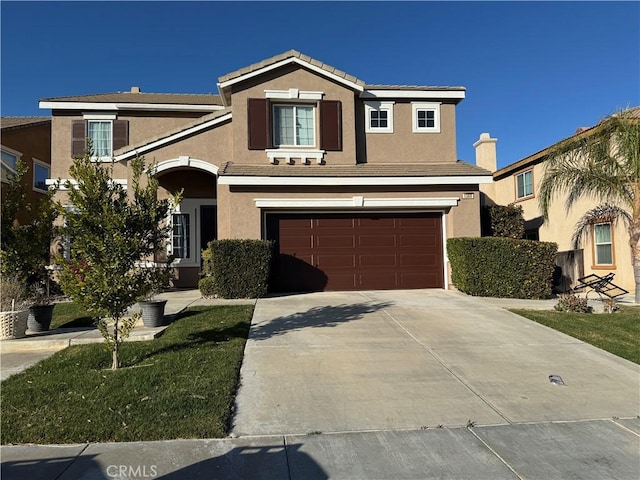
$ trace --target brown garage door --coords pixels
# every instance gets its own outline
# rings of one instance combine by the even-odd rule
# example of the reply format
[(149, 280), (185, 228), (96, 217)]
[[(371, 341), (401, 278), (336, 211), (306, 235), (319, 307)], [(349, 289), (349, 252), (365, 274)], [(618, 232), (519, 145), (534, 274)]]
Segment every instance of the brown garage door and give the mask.
[(276, 241), (277, 249), (272, 283), (277, 291), (311, 291), (334, 290), (444, 288), (441, 213), (384, 214), (328, 214), (267, 214), (267, 238)]

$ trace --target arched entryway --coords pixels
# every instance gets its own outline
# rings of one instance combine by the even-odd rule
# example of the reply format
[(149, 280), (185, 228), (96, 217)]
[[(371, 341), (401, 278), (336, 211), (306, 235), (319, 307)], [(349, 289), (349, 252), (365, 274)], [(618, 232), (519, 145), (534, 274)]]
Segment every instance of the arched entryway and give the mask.
[(171, 214), (172, 233), (170, 241), (169, 253), (175, 256), (176, 276), (174, 283), (175, 287), (197, 287), (201, 266), (201, 250), (206, 247), (208, 242), (217, 238), (217, 167), (211, 163), (188, 157), (180, 157), (159, 163), (154, 170), (160, 185), (160, 195), (167, 196), (182, 191), (182, 199)]

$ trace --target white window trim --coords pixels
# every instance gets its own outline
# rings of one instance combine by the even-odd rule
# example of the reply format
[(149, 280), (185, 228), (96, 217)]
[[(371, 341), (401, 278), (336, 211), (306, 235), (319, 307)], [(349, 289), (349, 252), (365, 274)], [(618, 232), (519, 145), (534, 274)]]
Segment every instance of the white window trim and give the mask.
[[(514, 175), (515, 181), (515, 194), (516, 200), (520, 200), (529, 198), (534, 196), (533, 174), (533, 170), (530, 169), (520, 173)], [(523, 190), (526, 184), (524, 181), (524, 177), (528, 172), (531, 176), (532, 181), (531, 184), (531, 193), (527, 194), (524, 190), (522, 196), (519, 196), (518, 191), (518, 177), (523, 176)]]
[[(295, 108), (300, 107), (310, 107), (313, 111), (313, 135), (312, 144), (310, 145), (282, 144), (276, 145), (275, 139), (276, 133), (275, 128), (272, 128), (272, 141), (274, 146), (279, 149), (299, 148), (306, 149), (312, 148), (316, 146), (318, 121), (317, 116), (317, 104), (301, 103), (302, 104), (294, 103), (275, 103), (271, 105), (271, 121), (274, 125), (275, 111), (276, 107), (291, 107)], [(297, 112), (294, 118), (294, 124), (297, 117)], [(294, 127), (294, 142), (296, 135)]]
[(110, 146), (111, 156), (92, 156), (91, 160), (105, 163), (114, 161), (113, 152), (114, 152), (113, 145), (113, 136), (114, 132), (113, 121), (116, 118), (104, 118), (107, 117), (112, 117), (109, 115), (90, 115), (97, 118), (86, 118), (87, 123), (86, 126), (86, 134), (89, 139), (89, 122), (109, 122), (111, 126), (110, 133)]
[(34, 191), (42, 193), (46, 193), (48, 189), (40, 189), (35, 186), (36, 176), (36, 165), (46, 168), (48, 171), (48, 175), (45, 181), (45, 185), (48, 185), (48, 180), (50, 179), (51, 171), (51, 165), (32, 157), (33, 164), (32, 187)]
[(291, 88), (287, 90), (265, 90), (265, 98), (274, 99), (302, 100), (322, 100), (325, 92), (317, 91), (302, 91), (295, 88)]
[[(393, 114), (395, 101), (365, 101), (365, 133), (393, 133), (394, 129), (394, 116)], [(371, 111), (386, 111), (388, 124), (387, 127), (371, 127)]]
[[(413, 133), (440, 133), (441, 129), (440, 114), (441, 107), (441, 102), (412, 102), (412, 119)], [(424, 111), (422, 110), (434, 111), (434, 127), (418, 127), (418, 111)]]
[[(5, 152), (9, 154), (17, 157), (16, 164), (20, 161), (22, 157), (22, 153), (8, 147), (3, 146), (5, 145), (0, 145), (0, 149)], [(11, 172), (15, 174), (16, 172), (15, 168), (3, 163), (4, 166)]]
[[(614, 249), (613, 238), (614, 240), (613, 226), (612, 222), (608, 221), (598, 222), (593, 224), (593, 240), (594, 262), (594, 266), (608, 266), (615, 265), (614, 253)], [(608, 242), (603, 242), (597, 243), (595, 231), (597, 225), (609, 225), (610, 241)], [(610, 249), (611, 257), (611, 262), (604, 263), (600, 262), (598, 254), (598, 245), (609, 245)]]
[(317, 164), (322, 164), (325, 152), (324, 150), (308, 149), (300, 148), (302, 149), (283, 149), (266, 149), (267, 156), (271, 164), (275, 164), (277, 159), (282, 159), (289, 164), (293, 164), (295, 158), (300, 159), (302, 163), (309, 164), (311, 160), (315, 160)]

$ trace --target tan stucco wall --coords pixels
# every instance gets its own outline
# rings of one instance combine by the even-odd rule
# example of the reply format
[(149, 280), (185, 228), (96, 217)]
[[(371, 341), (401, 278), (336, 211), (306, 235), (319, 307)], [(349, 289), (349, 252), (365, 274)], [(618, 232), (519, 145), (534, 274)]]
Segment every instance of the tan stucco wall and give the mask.
[[(324, 93), (323, 100), (338, 100), (342, 102), (342, 151), (336, 151), (326, 152), (324, 159), (327, 164), (352, 164), (356, 163), (355, 128), (355, 97), (353, 91), (343, 86), (302, 68), (293, 66), (279, 70), (277, 76), (269, 75), (262, 76), (257, 84), (251, 81), (244, 82), (235, 88), (232, 97), (233, 119), (233, 161), (238, 163), (267, 164), (268, 160), (265, 152), (257, 150), (248, 150), (247, 98), (265, 98), (265, 90), (287, 90), (291, 88), (296, 88), (302, 91), (320, 91)], [(318, 137), (318, 112), (316, 108), (316, 137)], [(319, 138), (316, 138), (316, 144), (315, 148), (319, 148)]]
[[(434, 189), (427, 191), (409, 187), (404, 191), (394, 191), (373, 187), (347, 187), (340, 189), (328, 187), (316, 187), (311, 191), (293, 187), (278, 187), (257, 189), (234, 187), (231, 193), (228, 185), (218, 185), (218, 238), (262, 238), (262, 210), (255, 205), (255, 199), (286, 198), (297, 198), (304, 199), (315, 198), (332, 199), (351, 198), (355, 196), (363, 196), (367, 198), (418, 198), (455, 197), (460, 199), (457, 206), (446, 210), (446, 237), (480, 236), (479, 211), (479, 196), (477, 190), (448, 190)], [(374, 211), (425, 211), (429, 209), (394, 208), (396, 209), (380, 209)], [(367, 213), (368, 209), (344, 209), (336, 209), (342, 212)], [(301, 212), (328, 211), (325, 209), (294, 209)], [(473, 193), (473, 199), (462, 199), (462, 193)], [(273, 209), (268, 211), (286, 211)], [(233, 201), (228, 201), (230, 195)], [(436, 208), (432, 210), (443, 210)]]
[[(557, 197), (552, 201), (549, 212), (549, 220), (543, 224), (539, 231), (539, 240), (558, 243), (558, 251), (572, 250), (571, 239), (575, 225), (583, 214), (599, 204), (593, 200), (583, 199), (574, 204), (570, 211), (566, 211), (566, 197)], [(600, 275), (610, 272), (615, 272), (614, 283), (630, 291), (635, 288), (630, 248), (628, 244), (628, 234), (623, 226), (619, 224), (614, 229), (614, 267), (594, 267), (595, 262), (592, 237), (580, 244), (584, 251), (584, 271), (585, 275), (592, 273)], [(540, 217), (540, 213), (537, 196), (516, 202), (515, 175), (530, 169), (527, 168), (495, 181), (495, 203), (505, 205), (512, 203), (522, 206), (525, 221)], [(533, 169), (534, 192), (538, 192), (540, 184), (544, 174), (544, 163), (538, 163)]]
[(393, 133), (366, 133), (366, 163), (442, 163), (453, 162), (457, 161), (455, 105), (443, 103), (440, 108), (440, 133), (412, 133), (412, 105), (410, 101), (401, 101), (397, 100), (393, 107), (394, 126)]

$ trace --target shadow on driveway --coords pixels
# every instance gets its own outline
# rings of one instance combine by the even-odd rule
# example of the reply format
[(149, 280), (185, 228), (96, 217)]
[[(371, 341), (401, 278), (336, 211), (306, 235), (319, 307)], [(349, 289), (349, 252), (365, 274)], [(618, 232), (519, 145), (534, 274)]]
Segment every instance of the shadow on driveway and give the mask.
[(378, 303), (364, 303), (321, 306), (313, 307), (303, 312), (299, 312), (289, 315), (277, 317), (265, 323), (260, 323), (252, 325), (249, 339), (254, 340), (264, 340), (293, 331), (297, 331), (305, 328), (324, 327), (334, 327), (345, 323), (363, 318), (367, 314), (375, 312), (392, 306), (393, 304), (389, 302), (382, 302)]

